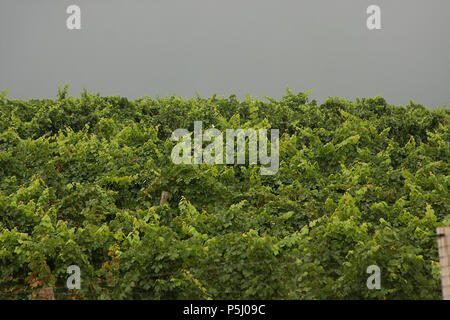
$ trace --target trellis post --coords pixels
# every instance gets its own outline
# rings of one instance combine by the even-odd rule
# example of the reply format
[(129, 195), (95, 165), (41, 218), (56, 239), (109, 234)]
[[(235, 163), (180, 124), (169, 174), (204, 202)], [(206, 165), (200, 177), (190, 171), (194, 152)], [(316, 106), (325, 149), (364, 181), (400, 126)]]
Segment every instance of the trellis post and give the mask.
[(440, 265), (441, 281), (443, 300), (450, 300), (450, 227), (437, 227), (438, 244)]
[(39, 299), (42, 300), (55, 300), (54, 292), (52, 287), (45, 287), (47, 288), (42, 288), (39, 292)]

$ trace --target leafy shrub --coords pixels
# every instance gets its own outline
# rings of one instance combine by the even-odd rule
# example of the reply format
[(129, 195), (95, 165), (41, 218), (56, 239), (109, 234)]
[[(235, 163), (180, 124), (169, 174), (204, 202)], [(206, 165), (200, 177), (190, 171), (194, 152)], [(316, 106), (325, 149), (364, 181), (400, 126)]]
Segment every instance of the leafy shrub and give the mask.
[[(350, 101), (331, 97), (321, 105), (309, 100), (307, 94), (288, 91), (282, 99), (262, 101), (248, 97), (240, 102), (235, 96), (185, 99), (178, 97), (128, 99), (116, 96), (105, 97), (83, 91), (80, 98), (71, 97), (65, 86), (55, 99), (20, 101), (0, 96), (0, 299), (33, 299), (41, 287), (53, 286), (57, 299), (420, 299), (440, 298), (438, 252), (434, 235), (436, 227), (449, 224), (449, 176), (450, 140), (449, 111), (444, 108), (430, 110), (413, 102), (404, 108), (390, 105), (380, 97)], [(193, 129), (193, 122), (202, 120), (205, 128), (275, 128), (280, 130), (280, 169), (275, 176), (261, 176), (255, 165), (174, 165), (169, 158), (173, 145), (169, 135), (177, 128)], [(81, 290), (66, 290), (67, 267), (73, 263), (82, 269)], [(366, 267), (377, 264), (381, 269), (382, 290), (368, 290)], [(160, 204), (161, 191), (169, 191), (168, 203)]]

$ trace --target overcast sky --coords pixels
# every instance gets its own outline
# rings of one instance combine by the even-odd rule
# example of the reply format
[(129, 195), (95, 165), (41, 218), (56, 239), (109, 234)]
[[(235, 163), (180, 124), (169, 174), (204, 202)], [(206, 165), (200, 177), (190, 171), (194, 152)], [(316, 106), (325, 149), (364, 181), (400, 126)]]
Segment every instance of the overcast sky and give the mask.
[[(55, 97), (58, 86), (70, 82), (70, 93), (77, 96), (83, 88), (106, 95), (119, 95), (133, 98), (146, 95), (171, 95), (191, 96), (198, 92), (201, 96), (238, 94), (241, 98), (246, 92), (255, 97), (266, 95), (279, 98), (288, 86), (295, 92), (312, 90), (311, 97), (321, 101), (330, 95), (350, 98), (382, 95), (392, 104), (407, 104), (411, 100), (432, 107), (450, 103), (450, 0), (180, 0), (0, 0), (0, 90), (9, 89), (8, 97), (21, 98)], [(371, 3), (381, 6), (382, 30), (369, 31), (366, 27), (366, 9)], [(67, 30), (66, 25), (66, 8), (73, 3), (81, 7), (81, 30)]]

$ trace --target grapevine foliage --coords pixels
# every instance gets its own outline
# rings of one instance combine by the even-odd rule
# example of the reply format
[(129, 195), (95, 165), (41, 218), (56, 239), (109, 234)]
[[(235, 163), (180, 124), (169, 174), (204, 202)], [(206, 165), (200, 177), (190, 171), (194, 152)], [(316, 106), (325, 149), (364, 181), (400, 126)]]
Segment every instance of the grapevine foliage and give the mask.
[[(435, 231), (437, 226), (450, 225), (449, 206), (449, 178), (450, 140), (449, 111), (444, 108), (431, 110), (411, 102), (406, 108), (390, 105), (381, 97), (350, 101), (331, 97), (320, 105), (303, 93), (293, 94), (290, 90), (279, 100), (267, 98), (263, 101), (249, 97), (239, 101), (235, 96), (185, 99), (175, 96), (159, 98), (144, 97), (132, 101), (118, 96), (105, 97), (84, 91), (79, 98), (71, 97), (64, 86), (57, 98), (25, 101), (6, 98), (5, 92), (0, 97), (0, 299), (33, 299), (42, 287), (53, 287), (58, 299), (441, 299), (439, 263)], [(223, 132), (229, 128), (271, 128), (280, 130), (280, 167), (277, 175), (261, 176), (258, 165), (174, 165), (169, 157), (175, 144), (169, 138), (178, 127), (193, 131), (193, 122), (201, 120), (205, 129), (213, 126)], [(381, 268), (382, 290), (368, 290), (366, 268), (375, 264)], [(81, 290), (66, 289), (67, 269), (72, 264), (81, 268)], [(169, 191), (168, 202), (160, 205), (161, 191)]]

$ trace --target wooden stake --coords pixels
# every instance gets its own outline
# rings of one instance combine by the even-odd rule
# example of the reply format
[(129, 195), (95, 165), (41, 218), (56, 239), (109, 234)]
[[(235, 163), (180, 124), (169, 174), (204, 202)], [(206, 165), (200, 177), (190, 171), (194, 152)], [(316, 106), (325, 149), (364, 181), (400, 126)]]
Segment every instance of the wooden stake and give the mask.
[(169, 194), (170, 193), (166, 191), (162, 191), (160, 203), (160, 205), (162, 205), (167, 202)]
[(439, 256), (440, 261), (441, 283), (442, 288), (443, 300), (450, 300), (450, 227), (437, 227), (438, 242)]
[(42, 300), (55, 300), (54, 292), (52, 287), (48, 287), (46, 288), (42, 288), (39, 292), (39, 299)]

